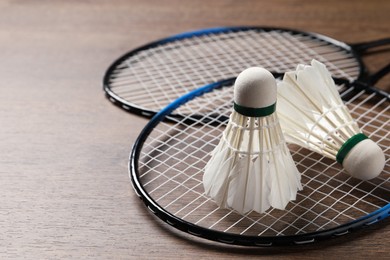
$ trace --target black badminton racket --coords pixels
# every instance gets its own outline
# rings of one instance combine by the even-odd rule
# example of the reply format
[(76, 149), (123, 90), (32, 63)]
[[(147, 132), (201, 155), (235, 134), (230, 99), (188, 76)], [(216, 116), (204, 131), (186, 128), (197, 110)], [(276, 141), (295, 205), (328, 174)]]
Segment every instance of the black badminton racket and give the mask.
[(242, 70), (252, 66), (260, 66), (277, 73), (282, 73), (294, 69), (298, 63), (307, 64), (314, 58), (325, 64), (334, 76), (351, 81), (364, 79), (367, 70), (361, 58), (369, 49), (390, 44), (390, 38), (363, 43), (349, 45), (323, 35), (295, 30), (279, 28), (253, 27), (225, 27), (207, 29), (180, 34), (150, 43), (129, 52), (115, 61), (107, 70), (103, 81), (104, 89), (110, 100), (126, 110), (146, 116), (151, 116), (180, 96), (201, 86), (224, 79), (237, 76)]
[[(157, 113), (143, 130), (134, 145), (130, 157), (129, 170), (133, 187), (146, 206), (159, 218), (175, 228), (198, 237), (229, 244), (249, 246), (269, 246), (306, 244), (344, 235), (382, 220), (390, 215), (390, 128), (390, 103), (388, 94), (373, 88), (342, 84), (338, 87), (346, 105), (365, 133), (383, 149), (387, 160), (384, 170), (378, 177), (369, 181), (361, 181), (346, 174), (338, 163), (306, 149), (293, 145), (289, 145), (293, 158), (302, 174), (303, 191), (298, 192), (296, 201), (290, 202), (285, 210), (272, 209), (262, 214), (254, 212), (242, 215), (228, 209), (221, 209), (204, 194), (202, 182), (203, 170), (226, 125), (233, 103), (232, 98), (234, 78), (210, 84), (184, 95)], [(171, 116), (180, 113), (181, 117)]]

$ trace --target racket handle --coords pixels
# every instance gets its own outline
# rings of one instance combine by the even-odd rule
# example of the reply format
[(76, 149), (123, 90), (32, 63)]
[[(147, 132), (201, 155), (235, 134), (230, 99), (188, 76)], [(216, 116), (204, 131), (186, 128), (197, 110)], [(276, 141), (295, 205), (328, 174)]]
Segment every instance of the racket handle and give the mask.
[(379, 80), (390, 72), (390, 63), (388, 64), (378, 71), (370, 76), (368, 79), (368, 83), (371, 85), (375, 85)]
[(360, 54), (364, 53), (368, 50), (373, 48), (388, 45), (390, 45), (390, 38), (384, 38), (382, 39), (374, 40), (374, 41), (358, 43), (354, 44), (350, 44), (350, 45), (354, 51)]

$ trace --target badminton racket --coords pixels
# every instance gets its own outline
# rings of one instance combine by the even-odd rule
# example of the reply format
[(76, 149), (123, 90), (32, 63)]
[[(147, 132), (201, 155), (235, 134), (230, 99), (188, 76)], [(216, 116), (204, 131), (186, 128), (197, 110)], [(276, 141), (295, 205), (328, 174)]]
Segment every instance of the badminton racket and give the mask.
[(258, 27), (224, 27), (207, 29), (180, 34), (150, 43), (129, 52), (116, 60), (107, 70), (103, 80), (104, 89), (110, 101), (128, 111), (150, 117), (177, 98), (190, 91), (204, 85), (224, 79), (237, 76), (241, 71), (249, 67), (256, 66), (263, 67), (272, 72), (281, 73), (294, 69), (297, 64), (306, 64), (315, 59), (325, 64), (334, 77), (345, 79), (349, 81), (362, 80), (367, 72), (361, 57), (371, 49), (390, 44), (390, 38), (369, 42), (353, 44), (347, 44), (323, 35), (290, 29)]
[[(198, 237), (223, 243), (248, 246), (269, 246), (306, 244), (342, 236), (382, 220), (389, 216), (390, 212), (390, 147), (390, 103), (388, 94), (373, 88), (339, 85), (340, 92), (346, 105), (365, 133), (383, 149), (387, 160), (384, 170), (378, 177), (368, 181), (361, 181), (347, 175), (339, 164), (318, 154), (297, 146), (289, 145), (294, 160), (302, 176), (303, 191), (298, 192), (296, 200), (289, 203), (285, 210), (272, 209), (262, 214), (254, 212), (242, 215), (228, 209), (221, 209), (204, 194), (202, 182), (203, 170), (210, 157), (210, 153), (218, 143), (221, 134), (227, 124), (232, 105), (233, 79), (210, 84), (186, 94), (170, 104), (155, 115), (142, 131), (135, 143), (130, 156), (129, 169), (132, 184), (137, 194), (153, 214), (174, 228)], [(171, 116), (180, 113), (181, 117)]]

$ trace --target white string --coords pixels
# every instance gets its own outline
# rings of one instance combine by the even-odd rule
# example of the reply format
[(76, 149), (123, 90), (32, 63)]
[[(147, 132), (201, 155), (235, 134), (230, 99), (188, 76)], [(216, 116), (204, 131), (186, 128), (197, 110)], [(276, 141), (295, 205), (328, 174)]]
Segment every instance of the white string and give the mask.
[[(144, 188), (154, 182), (160, 182), (147, 192), (152, 195), (157, 191), (164, 188), (165, 184), (172, 183), (176, 185), (164, 192), (159, 192), (163, 195), (155, 199), (166, 208), (177, 208), (175, 214), (185, 213), (182, 218), (187, 219), (212, 229), (217, 228), (227, 232), (237, 232), (244, 235), (255, 230), (259, 231), (258, 235), (270, 234), (281, 235), (291, 234), (285, 232), (303, 233), (330, 228), (342, 224), (347, 219), (352, 220), (364, 215), (389, 203), (388, 198), (377, 195), (375, 191), (381, 189), (386, 195), (390, 190), (388, 183), (388, 178), (380, 179), (381, 183), (372, 186), (371, 190), (366, 190), (360, 187), (362, 183), (354, 183), (352, 178), (344, 178), (342, 169), (336, 164), (329, 164), (313, 158), (314, 153), (308, 152), (301, 148), (294, 152), (292, 156), (298, 156), (302, 158), (296, 162), (299, 167), (306, 167), (303, 171), (305, 196), (299, 195), (297, 201), (292, 203), (288, 210), (282, 214), (272, 210), (261, 216), (255, 217), (251, 214), (237, 217), (236, 213), (228, 210), (217, 218), (221, 211), (201, 192), (201, 182), (202, 168), (185, 161), (191, 158), (198, 158), (204, 165), (207, 161), (208, 154), (202, 151), (205, 147), (218, 143), (218, 135), (209, 135), (208, 131), (215, 128), (201, 123), (203, 119), (198, 120), (198, 124), (184, 124), (182, 120), (177, 119), (175, 124), (162, 123), (152, 133), (153, 138), (146, 141), (145, 146), (152, 150), (142, 156), (147, 159), (144, 166), (151, 165), (149, 169), (142, 173), (141, 178), (145, 180)], [(362, 126), (374, 126), (373, 132), (379, 132), (384, 130), (374, 124), (382, 117), (387, 118), (388, 107), (383, 108), (385, 100), (367, 108), (367, 104), (375, 96), (359, 93), (359, 98), (353, 99), (360, 102), (350, 110), (364, 109), (363, 116), (356, 119), (359, 120), (372, 113), (378, 113)], [(164, 154), (166, 150), (161, 148), (172, 144), (171, 153), (164, 161), (148, 154)], [(209, 139), (198, 146), (193, 143), (188, 143), (192, 137), (185, 137), (186, 133), (200, 139)], [(192, 152), (183, 156), (183, 152), (179, 146), (187, 145)], [(230, 101), (230, 95), (224, 95), (225, 90), (218, 94), (219, 99), (225, 99)], [(335, 198), (332, 192), (328, 193), (321, 190), (325, 188), (329, 190), (335, 189), (340, 196)], [(315, 217), (311, 220), (296, 212), (300, 211)], [(167, 170), (159, 171), (154, 164), (161, 164)], [(168, 162), (171, 157), (175, 158), (177, 162), (170, 165)], [(181, 174), (183, 178), (181, 182), (174, 179)], [(167, 180), (161, 182), (158, 176), (164, 176)], [(204, 116), (212, 118), (212, 110)], [(239, 226), (241, 222), (250, 223), (244, 227)], [(185, 184), (190, 181), (195, 181), (191, 187)], [(213, 105), (215, 100), (209, 100), (206, 104)], [(322, 165), (321, 170), (315, 170), (316, 165)], [(306, 207), (301, 201), (311, 202)], [(174, 193), (182, 189), (178, 187), (184, 188), (185, 192)], [(360, 207), (362, 203), (369, 211)], [(322, 208), (326, 208), (324, 212), (317, 212)], [(180, 164), (181, 171), (175, 170)], [(382, 140), (387, 141), (386, 133)], [(194, 99), (195, 103), (204, 102)], [(361, 198), (355, 194), (364, 194)], [(172, 177), (169, 172), (176, 172)], [(197, 106), (187, 105), (193, 109)], [(335, 170), (333, 175), (327, 174)], [(217, 96), (211, 95), (204, 99)], [(222, 133), (222, 127), (217, 133)], [(336, 208), (342, 208), (338, 213)], [(354, 211), (354, 216), (348, 213)], [(192, 113), (197, 114), (196, 108)], [(184, 206), (179, 207), (185, 200)], [(232, 217), (235, 221), (229, 222)], [(203, 210), (210, 207), (209, 211)], [(307, 165), (308, 160), (312, 163)], [(226, 115), (230, 111), (225, 111)], [(156, 142), (161, 144), (156, 146)]]
[[(241, 71), (250, 66), (263, 66), (272, 71), (282, 72), (293, 69), (299, 63), (306, 62), (314, 58), (321, 61), (326, 61), (325, 63), (334, 74), (345, 77), (349, 79), (356, 78), (358, 71), (358, 64), (355, 58), (343, 50), (311, 37), (280, 31), (262, 31), (250, 30), (244, 31), (211, 34), (175, 41), (144, 50), (127, 59), (117, 67), (110, 79), (111, 91), (128, 102), (143, 106), (148, 109), (159, 110), (171, 101), (192, 89), (223, 78), (236, 76)], [(345, 73), (350, 67), (355, 68)]]

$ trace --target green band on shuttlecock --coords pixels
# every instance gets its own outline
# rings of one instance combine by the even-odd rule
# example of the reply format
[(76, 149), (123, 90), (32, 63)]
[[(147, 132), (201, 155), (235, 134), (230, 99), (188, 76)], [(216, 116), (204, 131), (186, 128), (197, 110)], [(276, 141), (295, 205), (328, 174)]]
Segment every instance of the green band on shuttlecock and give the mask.
[(234, 110), (240, 114), (250, 117), (264, 117), (269, 115), (275, 112), (276, 108), (276, 103), (273, 104), (269, 106), (261, 108), (255, 108), (247, 107), (239, 105), (234, 102)]
[(358, 133), (347, 140), (341, 147), (336, 156), (336, 160), (341, 164), (342, 164), (346, 156), (355, 145), (364, 140), (369, 138), (367, 136), (361, 133)]

